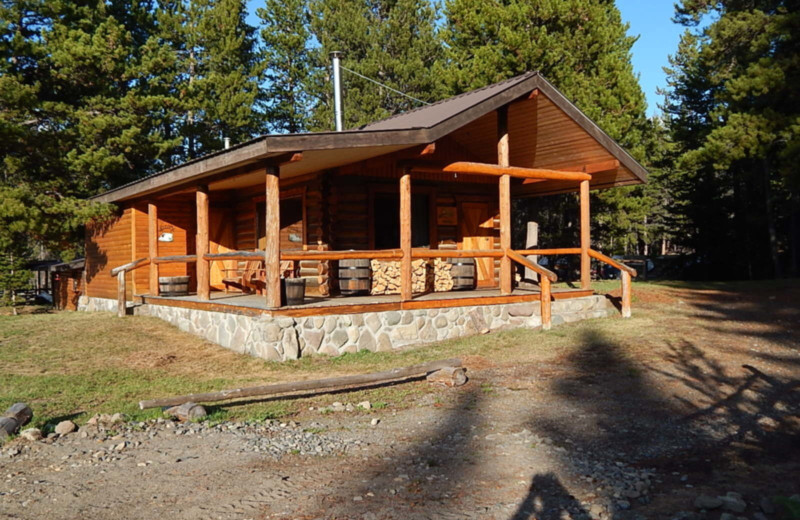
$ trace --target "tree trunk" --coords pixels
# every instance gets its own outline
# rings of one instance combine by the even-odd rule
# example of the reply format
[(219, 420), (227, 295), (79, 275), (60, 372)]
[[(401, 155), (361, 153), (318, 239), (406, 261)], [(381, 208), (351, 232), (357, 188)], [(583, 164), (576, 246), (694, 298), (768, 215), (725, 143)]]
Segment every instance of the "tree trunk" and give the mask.
[(777, 234), (772, 199), (770, 176), (770, 165), (768, 157), (762, 161), (763, 171), (765, 206), (767, 229), (769, 238), (770, 254), (773, 266), (773, 276), (776, 278), (782, 278), (782, 272), (778, 250)]
[(796, 188), (792, 194), (791, 200), (790, 235), (791, 261), (791, 276), (795, 277), (800, 276), (800, 192)]

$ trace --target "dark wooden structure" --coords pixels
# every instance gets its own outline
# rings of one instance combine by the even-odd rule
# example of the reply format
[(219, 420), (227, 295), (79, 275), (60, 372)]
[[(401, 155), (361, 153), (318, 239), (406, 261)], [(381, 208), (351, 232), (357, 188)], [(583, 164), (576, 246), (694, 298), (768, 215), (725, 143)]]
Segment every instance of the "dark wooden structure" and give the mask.
[[(229, 273), (245, 269), (249, 262), (262, 261), (259, 278), (265, 313), (298, 313), (281, 305), (281, 262), (296, 262), (298, 274), (306, 279), (307, 293), (323, 299), (337, 297), (337, 262), (350, 259), (397, 262), (400, 274), (399, 297), (375, 300), (375, 306), (406, 308), (476, 304), (468, 291), (458, 299), (419, 299), (412, 286), (413, 262), (423, 259), (474, 258), (477, 289), (496, 290), (499, 294), (480, 303), (541, 299), (543, 318), (548, 311), (554, 274), (526, 258), (536, 254), (577, 254), (581, 260), (581, 294), (589, 294), (591, 258), (622, 268), (623, 315), (630, 313), (630, 278), (635, 271), (592, 249), (589, 226), (589, 190), (641, 183), (646, 180), (646, 170), (538, 74), (534, 72), (350, 131), (263, 136), (104, 193), (95, 199), (119, 205), (119, 218), (111, 224), (86, 229), (86, 296), (119, 299), (122, 313), (126, 301), (158, 297), (158, 277), (188, 276), (190, 290), (197, 295), (192, 304), (217, 309), (211, 294), (228, 288)], [(513, 251), (511, 245), (511, 197), (534, 197), (566, 192), (580, 193), (581, 238), (578, 247)], [(515, 294), (514, 264), (534, 270), (542, 281), (538, 293)], [(300, 311), (320, 314), (322, 305)]]

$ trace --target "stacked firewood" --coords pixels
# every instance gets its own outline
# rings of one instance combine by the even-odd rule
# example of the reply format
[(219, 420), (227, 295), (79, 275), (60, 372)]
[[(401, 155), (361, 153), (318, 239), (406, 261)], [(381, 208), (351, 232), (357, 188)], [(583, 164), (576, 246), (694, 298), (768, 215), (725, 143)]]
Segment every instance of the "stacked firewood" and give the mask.
[[(438, 258), (434, 260), (417, 259), (412, 262), (412, 292), (417, 293), (431, 291), (441, 292), (452, 290), (453, 282), (450, 273), (451, 265), (444, 260)], [(399, 294), (401, 277), (400, 270), (400, 261), (371, 260), (372, 274), (372, 285), (371, 294), (375, 295), (386, 294)]]

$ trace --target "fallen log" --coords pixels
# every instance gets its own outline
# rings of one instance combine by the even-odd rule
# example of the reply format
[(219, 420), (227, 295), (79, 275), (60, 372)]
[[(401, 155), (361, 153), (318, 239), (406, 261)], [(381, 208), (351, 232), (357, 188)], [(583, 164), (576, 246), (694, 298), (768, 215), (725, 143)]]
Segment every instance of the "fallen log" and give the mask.
[(4, 438), (17, 433), (21, 427), (27, 424), (33, 418), (33, 412), (25, 403), (16, 403), (9, 407), (0, 419), (0, 438)]
[(214, 402), (249, 397), (259, 397), (298, 392), (324, 390), (336, 390), (348, 387), (368, 385), (425, 376), (430, 373), (444, 368), (461, 366), (461, 359), (455, 358), (426, 363), (407, 367), (372, 373), (296, 382), (280, 383), (270, 385), (235, 389), (173, 397), (139, 401), (140, 409), (180, 405), (186, 403)]
[(449, 387), (460, 386), (467, 382), (466, 370), (462, 367), (447, 367), (431, 373), (427, 375), (426, 380), (433, 383), (439, 383)]

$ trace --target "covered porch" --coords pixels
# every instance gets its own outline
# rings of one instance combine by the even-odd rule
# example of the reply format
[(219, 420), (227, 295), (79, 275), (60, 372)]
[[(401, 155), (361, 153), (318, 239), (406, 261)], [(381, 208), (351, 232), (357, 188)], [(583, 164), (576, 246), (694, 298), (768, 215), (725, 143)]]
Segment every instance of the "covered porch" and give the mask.
[[(642, 182), (647, 172), (537, 74), (533, 73), (352, 131), (263, 137), (233, 150), (220, 153), (105, 196), (107, 200), (126, 200), (131, 221), (131, 261), (109, 271), (117, 279), (118, 313), (124, 316), (129, 300), (177, 307), (281, 316), (304, 316), (534, 302), (540, 303), (542, 326), (549, 329), (552, 301), (591, 295), (591, 261), (606, 263), (621, 271), (621, 315), (630, 316), (631, 280), (636, 271), (591, 248), (590, 190)], [(554, 248), (512, 248), (511, 198), (540, 196), (576, 192), (580, 243)], [(373, 285), (364, 296), (342, 296), (336, 275), (340, 263), (363, 259), (373, 266), (390, 264), (398, 276), (391, 290)], [(476, 282), (472, 290), (458, 291), (416, 285), (416, 266), (461, 260), (474, 261)], [(552, 290), (559, 276), (536, 261), (542, 255), (573, 255), (579, 259), (580, 273), (577, 290)], [(303, 305), (286, 306), (281, 299), (282, 277), (300, 276), (310, 288)], [(160, 276), (188, 276), (189, 296), (160, 295)], [(240, 277), (239, 292), (228, 292), (227, 273)], [(519, 284), (522, 270), (532, 273), (535, 283)]]

